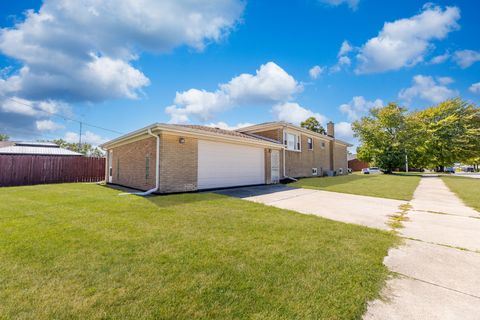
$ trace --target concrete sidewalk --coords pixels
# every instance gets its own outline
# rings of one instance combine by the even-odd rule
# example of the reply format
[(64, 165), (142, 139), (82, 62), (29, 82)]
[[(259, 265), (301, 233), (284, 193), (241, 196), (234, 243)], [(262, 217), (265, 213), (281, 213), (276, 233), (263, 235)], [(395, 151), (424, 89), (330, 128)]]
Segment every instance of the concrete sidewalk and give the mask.
[(480, 319), (480, 213), (467, 207), (448, 189), (440, 178), (429, 177), (422, 179), (411, 202), (412, 210), (406, 215), (409, 219), (399, 233), (404, 237), (416, 240), (406, 239), (403, 246), (391, 249), (383, 262), (395, 275), (387, 284), (382, 293), (382, 298), (371, 302), (363, 319)]

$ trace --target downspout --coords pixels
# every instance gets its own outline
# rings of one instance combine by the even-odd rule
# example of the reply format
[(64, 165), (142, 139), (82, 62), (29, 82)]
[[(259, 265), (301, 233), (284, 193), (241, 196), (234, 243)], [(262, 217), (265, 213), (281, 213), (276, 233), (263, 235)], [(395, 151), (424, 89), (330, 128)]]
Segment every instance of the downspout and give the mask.
[(159, 135), (156, 135), (152, 133), (151, 129), (150, 127), (147, 131), (148, 134), (156, 138), (156, 176), (155, 187), (151, 189), (144, 192), (128, 193), (122, 193), (119, 195), (126, 195), (130, 194), (142, 196), (146, 196), (151, 194), (159, 190), (160, 184), (160, 174), (159, 170), (160, 156), (160, 139)]

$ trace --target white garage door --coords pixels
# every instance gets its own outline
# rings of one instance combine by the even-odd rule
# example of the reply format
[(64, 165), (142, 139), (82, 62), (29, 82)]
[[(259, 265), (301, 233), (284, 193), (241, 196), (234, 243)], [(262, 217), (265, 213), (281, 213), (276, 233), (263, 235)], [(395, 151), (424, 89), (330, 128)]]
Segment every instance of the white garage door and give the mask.
[(265, 184), (264, 149), (255, 147), (199, 140), (198, 143), (198, 189), (204, 189), (248, 185), (261, 184)]

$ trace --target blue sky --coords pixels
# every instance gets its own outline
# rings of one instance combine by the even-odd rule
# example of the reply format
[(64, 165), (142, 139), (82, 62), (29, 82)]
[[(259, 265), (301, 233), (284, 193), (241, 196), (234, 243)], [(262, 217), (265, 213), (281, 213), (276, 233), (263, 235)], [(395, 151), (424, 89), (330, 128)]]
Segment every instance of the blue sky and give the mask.
[[(186, 1), (121, 0), (117, 1), (47, 1), (4, 2), (0, 3), (0, 130), (15, 139), (40, 139), (63, 138), (75, 142), (78, 138), (78, 123), (61, 118), (65, 116), (125, 133), (155, 122), (187, 122), (235, 128), (239, 125), (276, 120), (283, 120), (295, 123), (312, 114), (324, 122), (330, 120), (336, 122), (338, 135), (345, 140), (352, 141), (350, 123), (365, 114), (370, 107), (394, 101), (413, 109), (421, 109), (447, 98), (458, 96), (478, 104), (480, 97), (480, 23), (477, 17), (480, 7), (476, 1), (388, 1), (356, 0), (243, 1), (236, 0)], [(83, 139), (96, 145), (119, 134), (85, 125)]]

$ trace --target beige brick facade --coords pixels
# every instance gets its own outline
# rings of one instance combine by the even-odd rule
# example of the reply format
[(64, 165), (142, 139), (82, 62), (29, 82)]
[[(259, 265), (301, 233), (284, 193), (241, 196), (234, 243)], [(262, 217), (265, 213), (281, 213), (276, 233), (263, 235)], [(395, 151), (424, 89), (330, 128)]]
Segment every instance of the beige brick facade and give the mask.
[(337, 175), (342, 174), (348, 174), (348, 167), (347, 150), (347, 146), (340, 144), (335, 143), (334, 148), (334, 170), (336, 171)]
[[(190, 137), (185, 137), (167, 134), (161, 134), (160, 151), (160, 193), (167, 193), (193, 191), (197, 190), (198, 168), (198, 139)], [(180, 143), (180, 138), (183, 138), (184, 143)]]
[(112, 183), (130, 187), (142, 190), (148, 190), (155, 187), (156, 138), (151, 137), (116, 147), (110, 150), (112, 158)]

